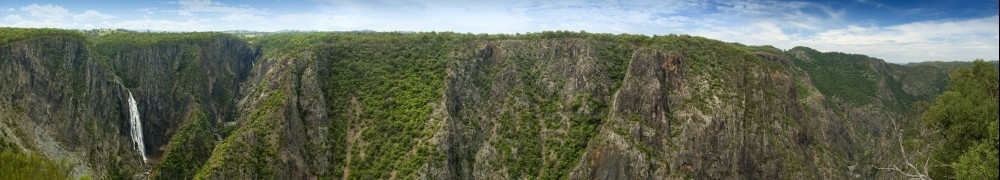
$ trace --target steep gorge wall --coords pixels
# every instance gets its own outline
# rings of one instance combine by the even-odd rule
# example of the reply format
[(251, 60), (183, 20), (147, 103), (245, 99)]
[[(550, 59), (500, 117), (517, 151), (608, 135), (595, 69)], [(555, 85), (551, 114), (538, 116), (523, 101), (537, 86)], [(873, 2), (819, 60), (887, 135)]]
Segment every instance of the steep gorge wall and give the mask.
[[(129, 145), (125, 87), (136, 96), (143, 119), (148, 152), (165, 151), (163, 158), (152, 167), (152, 178), (277, 178), (282, 179), (343, 178), (518, 179), (522, 178), (623, 179), (709, 178), (718, 179), (792, 179), (892, 177), (871, 168), (895, 163), (891, 119), (906, 122), (902, 114), (910, 102), (928, 99), (940, 91), (940, 74), (925, 74), (936, 69), (918, 69), (888, 64), (876, 59), (839, 59), (799, 48), (788, 51), (727, 43), (696, 37), (671, 35), (637, 40), (624, 36), (574, 34), (564, 38), (552, 34), (500, 37), (453, 34), (397, 34), (305, 33), (264, 37), (257, 48), (230, 36), (210, 33), (187, 36), (140, 34), (102, 36), (91, 51), (82, 37), (41, 37), (4, 47), (2, 81), (15, 83), (0, 88), (3, 96), (3, 140), (19, 142), (28, 151), (43, 151), (47, 147), (65, 148), (87, 164), (98, 177), (128, 177), (150, 171)], [(861, 92), (839, 91), (829, 76), (855, 77), (813, 63), (830, 60), (857, 63), (848, 69), (874, 88)], [(37, 126), (52, 130), (51, 140), (25, 134)], [(147, 43), (128, 36), (161, 39)]]
[[(143, 44), (129, 40), (112, 39), (117, 35), (102, 36), (108, 39), (91, 42), (82, 35), (52, 35), (32, 37), (3, 46), (3, 82), (9, 84), (2, 87), (4, 110), (4, 142), (12, 141), (27, 153), (39, 153), (56, 159), (65, 158), (77, 167), (73, 175), (88, 175), (106, 178), (131, 178), (149, 171), (153, 162), (143, 162), (130, 139), (127, 104), (128, 91), (132, 92), (137, 101), (143, 126), (147, 155), (157, 158), (168, 150), (167, 143), (181, 127), (195, 123), (200, 134), (180, 143), (181, 154), (198, 154), (199, 148), (203, 157), (188, 157), (181, 161), (204, 162), (224, 130), (223, 124), (235, 122), (235, 102), (252, 65), (259, 53), (241, 40), (218, 34), (214, 37), (198, 39), (184, 43), (163, 43)], [(143, 39), (162, 36), (155, 34), (139, 35)]]
[(607, 48), (606, 57), (628, 53), (628, 48), (615, 49), (611, 45), (571, 38), (534, 41), (513, 40), (484, 43), (476, 56), (469, 59), (456, 61), (448, 74), (444, 102), (448, 115), (438, 149), (448, 155), (445, 176), (451, 178), (470, 178), (475, 179), (540, 177), (545, 178), (568, 177), (566, 173), (573, 165), (601, 122), (601, 118), (607, 114), (607, 104), (614, 84), (609, 76), (616, 73), (604, 73), (614, 66), (625, 62), (599, 59), (598, 47)]
[[(126, 48), (118, 48), (107, 50), (101, 46), (109, 46), (112, 42), (99, 41), (97, 45), (110, 60), (109, 66), (122, 80), (135, 96), (140, 108), (144, 123), (146, 152), (162, 152), (172, 136), (196, 108), (203, 108), (202, 110), (213, 125), (234, 121), (234, 102), (240, 96), (239, 92), (243, 81), (247, 78), (250, 67), (258, 54), (247, 44), (237, 39), (221, 35), (182, 43), (163, 43), (148, 45), (136, 45), (128, 44)], [(141, 38), (156, 38), (156, 34), (151, 34)]]
[[(802, 100), (806, 104), (827, 106), (825, 113), (836, 122), (819, 127), (843, 127), (844, 131), (827, 132), (823, 137), (845, 137), (845, 140), (834, 141), (856, 162), (849, 165), (849, 171), (858, 176), (872, 176), (880, 178), (893, 178), (899, 175), (891, 173), (879, 173), (876, 167), (889, 167), (897, 164), (904, 158), (899, 150), (899, 133), (918, 134), (923, 125), (919, 120), (920, 108), (917, 102), (930, 102), (935, 96), (943, 91), (947, 74), (943, 69), (928, 67), (913, 67), (887, 63), (879, 59), (861, 55), (832, 52), (822, 53), (812, 49), (803, 47), (797, 47), (786, 51), (787, 57), (802, 70), (797, 77), (801, 82), (815, 85), (806, 93), (810, 98)], [(811, 113), (817, 111), (805, 111)]]
[(243, 91), (246, 95), (237, 102), (236, 130), (218, 145), (204, 167), (197, 174), (197, 178), (217, 179), (222, 178), (255, 179), (263, 178), (296, 179), (314, 178), (318, 176), (330, 176), (335, 164), (332, 147), (335, 140), (329, 137), (331, 121), (327, 112), (326, 99), (320, 85), (323, 81), (319, 79), (315, 62), (291, 57), (263, 58), (252, 71), (246, 87)]
[[(473, 60), (458, 62), (449, 73), (445, 102), (450, 116), (439, 149), (447, 152), (448, 160), (442, 173), (452, 178), (488, 178), (555, 177), (628, 179), (633, 178), (676, 178), (688, 176), (717, 178), (844, 177), (850, 175), (839, 169), (847, 166), (845, 158), (834, 151), (848, 152), (851, 144), (835, 143), (849, 141), (845, 134), (835, 134), (827, 139), (816, 139), (832, 132), (845, 132), (844, 126), (822, 127), (828, 131), (818, 131), (819, 126), (839, 123), (830, 119), (831, 114), (814, 114), (807, 117), (799, 100), (795, 81), (791, 78), (793, 70), (787, 63), (773, 62), (715, 42), (697, 47), (623, 47), (611, 54), (594, 53), (613, 48), (597, 42), (574, 39), (540, 41), (504, 41), (485, 43)], [(809, 106), (813, 110), (830, 111), (824, 106)], [(628, 67), (624, 72), (615, 72), (616, 65)], [(816, 151), (825, 147), (838, 147), (833, 151)], [(514, 171), (526, 167), (529, 171)], [(692, 41), (705, 40), (677, 38)]]
[(120, 176), (131, 176), (136, 169), (128, 167), (139, 167), (142, 161), (129, 137), (128, 126), (127, 94), (117, 77), (93, 61), (86, 40), (80, 36), (42, 36), (8, 44), (0, 48), (0, 83), (4, 84), (0, 89), (0, 117), (3, 121), (2, 130), (5, 141), (16, 143), (26, 153), (38, 153), (56, 159), (64, 158), (78, 167), (74, 171), (74, 175), (90, 174), (101, 177), (116, 174)]

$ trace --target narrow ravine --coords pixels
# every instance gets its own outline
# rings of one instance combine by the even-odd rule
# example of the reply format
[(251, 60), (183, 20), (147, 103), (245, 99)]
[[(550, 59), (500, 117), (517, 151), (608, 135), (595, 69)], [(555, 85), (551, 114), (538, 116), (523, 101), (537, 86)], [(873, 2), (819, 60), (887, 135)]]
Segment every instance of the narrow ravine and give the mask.
[(128, 102), (129, 104), (131, 135), (132, 139), (136, 146), (136, 150), (142, 155), (144, 164), (148, 160), (144, 148), (142, 128), (141, 122), (139, 114), (137, 107), (137, 104), (130, 91), (129, 92), (129, 98)]

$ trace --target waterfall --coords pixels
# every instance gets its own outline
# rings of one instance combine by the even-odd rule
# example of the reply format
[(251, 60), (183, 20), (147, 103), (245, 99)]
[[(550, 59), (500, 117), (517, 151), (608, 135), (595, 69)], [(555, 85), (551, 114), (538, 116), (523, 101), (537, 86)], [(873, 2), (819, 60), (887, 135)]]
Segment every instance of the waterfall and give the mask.
[(143, 162), (147, 162), (147, 159), (144, 148), (142, 128), (139, 113), (137, 108), (137, 104), (130, 91), (129, 92), (129, 99), (128, 101), (129, 105), (131, 133), (132, 140), (133, 140), (136, 146), (136, 150), (141, 154), (143, 158)]

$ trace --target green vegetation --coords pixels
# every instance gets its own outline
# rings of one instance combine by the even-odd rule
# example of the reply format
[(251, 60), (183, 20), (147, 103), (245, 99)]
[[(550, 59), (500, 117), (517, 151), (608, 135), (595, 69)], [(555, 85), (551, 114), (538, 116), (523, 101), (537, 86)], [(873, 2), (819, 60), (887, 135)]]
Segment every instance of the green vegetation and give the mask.
[(0, 47), (6, 46), (12, 43), (32, 38), (35, 38), (47, 36), (61, 36), (78, 37), (83, 38), (84, 34), (78, 31), (70, 30), (47, 28), (36, 29), (32, 28), (20, 28), (4, 27), (0, 27)]
[(42, 156), (31, 154), (25, 154), (10, 150), (3, 150), (0, 153), (0, 179), (71, 179), (70, 174), (74, 167), (64, 160), (60, 161), (51, 160)]
[[(234, 127), (224, 129), (217, 122), (232, 122), (236, 117), (235, 100), (239, 85), (239, 78), (244, 78), (253, 59), (252, 48), (230, 34), (207, 32), (181, 33), (143, 33), (121, 30), (96, 31), (86, 31), (89, 40), (94, 41), (90, 48), (96, 62), (119, 78), (124, 86), (145, 96), (148, 103), (166, 105), (170, 108), (144, 112), (152, 115), (143, 119), (178, 127), (168, 127), (178, 129), (167, 143), (168, 151), (151, 175), (157, 178), (191, 178), (207, 161), (216, 145), (214, 132), (219, 132), (222, 137), (227, 137)], [(121, 172), (115, 172), (112, 176), (119, 176)]]
[[(100, 64), (111, 69), (122, 78), (122, 82), (126, 87), (133, 88), (138, 86), (142, 78), (155, 78), (139, 76), (153, 70), (151, 64), (139, 62), (146, 62), (138, 52), (153, 53), (144, 55), (158, 58), (171, 60), (178, 58), (171, 55), (180, 55), (179, 62), (173, 63), (171, 67), (176, 71), (176, 76), (180, 76), (180, 81), (186, 84), (177, 84), (182, 86), (181, 91), (190, 91), (198, 100), (201, 95), (189, 87), (195, 83), (206, 83), (197, 78), (205, 77), (204, 68), (200, 67), (203, 62), (202, 49), (211, 48), (212, 42), (222, 38), (235, 38), (228, 34), (204, 32), (196, 33), (141, 33), (128, 31), (107, 34), (98, 37), (93, 49), (98, 52), (94, 57)], [(153, 81), (159, 87), (170, 87), (174, 85), (171, 81), (172, 77), (154, 77), (163, 80)], [(178, 54), (172, 51), (178, 49), (182, 51)], [(133, 60), (137, 62), (125, 61), (121, 60)], [(234, 61), (228, 63), (238, 63)]]
[(195, 110), (192, 114), (188, 124), (182, 126), (170, 141), (166, 153), (156, 168), (152, 175), (153, 179), (192, 179), (199, 168), (200, 169), (207, 159), (211, 156), (211, 152), (215, 145), (214, 137), (211, 131), (207, 115), (199, 109), (195, 108)]
[[(904, 65), (909, 66), (928, 66), (935, 67), (943, 69), (957, 69), (961, 67), (965, 67), (969, 68), (973, 67), (974, 63), (966, 61), (952, 61), (948, 62), (944, 61), (926, 61), (928, 62), (908, 63)], [(998, 64), (998, 61), (987, 61), (988, 64), (995, 68), (1000, 67), (1000, 64)]]
[(944, 166), (934, 166), (931, 172), (931, 176), (936, 179), (998, 179), (998, 134), (998, 122), (1000, 118), (998, 114), (998, 91), (998, 71), (982, 60), (977, 60), (971, 68), (962, 67), (953, 73), (948, 84), (948, 90), (936, 98), (934, 104), (922, 115), (922, 120), (932, 128), (941, 130), (941, 134), (944, 138), (943, 143), (933, 154), (933, 159)]
[(944, 86), (946, 74), (939, 68), (928, 66), (905, 66), (883, 62), (877, 59), (862, 55), (833, 52), (822, 53), (805, 47), (796, 47), (786, 53), (796, 65), (808, 74), (813, 84), (827, 99), (838, 100), (856, 107), (872, 104), (900, 113), (906, 112), (913, 103), (920, 101), (930, 101)]
[[(346, 124), (360, 123), (368, 128), (362, 129), (357, 141), (366, 143), (354, 147), (361, 149), (352, 151), (353, 163), (347, 165), (351, 170), (351, 176), (363, 179), (380, 179), (389, 178), (392, 171), (398, 177), (414, 177), (421, 165), (435, 154), (430, 144), (423, 142), (432, 135), (424, 132), (435, 130), (426, 123), (432, 113), (429, 104), (439, 99), (444, 86), (445, 66), (452, 43), (432, 40), (446, 38), (432, 34), (397, 34), (393, 33), (361, 36), (357, 34), (318, 33), (298, 35), (308, 37), (287, 39), (306, 39), (323, 42), (307, 46), (302, 46), (316, 51), (315, 59), (326, 68), (319, 71), (330, 84), (325, 84), (332, 117), (335, 119), (333, 127), (347, 127)], [(354, 107), (350, 102), (352, 98), (356, 100), (361, 109), (349, 109)], [(333, 138), (340, 138), (344, 132), (335, 131)], [(360, 111), (361, 117), (355, 117), (350, 111)], [(346, 142), (342, 138), (332, 142)], [(265, 39), (262, 43), (266, 44), (272, 42)], [(280, 50), (284, 46), (277, 46)]]
[(129, 32), (124, 32), (112, 33), (97, 37), (96, 51), (109, 52), (132, 50), (137, 47), (162, 46), (173, 46), (187, 44), (205, 44), (214, 40), (218, 37), (225, 37), (236, 38), (228, 34), (213, 32), (201, 32), (179, 33), (149, 33)]
[[(352, 164), (347, 164), (351, 177), (365, 178), (414, 177), (421, 165), (443, 155), (425, 141), (441, 127), (429, 126), (427, 122), (432, 112), (429, 104), (441, 99), (448, 66), (453, 66), (454, 60), (463, 61), (480, 57), (475, 53), (485, 42), (498, 41), (511, 44), (511, 48), (538, 48), (537, 44), (520, 44), (542, 39), (579, 40), (598, 49), (600, 67), (617, 83), (613, 88), (618, 88), (633, 48), (631, 41), (642, 42), (649, 40), (644, 36), (594, 34), (557, 31), (517, 35), (480, 35), (449, 33), (369, 33), (365, 32), (272, 34), (257, 40), (257, 45), (262, 47), (267, 57), (293, 57), (300, 60), (313, 61), (321, 67), (320, 73), (329, 84), (325, 85), (332, 122), (329, 137), (334, 142), (331, 148), (335, 155), (331, 162), (339, 163), (344, 161), (345, 135), (352, 124), (359, 124), (362, 128), (357, 141), (364, 143), (354, 147)], [(544, 87), (537, 85), (546, 72), (544, 59), (569, 57), (569, 50), (561, 50), (557, 55), (516, 55), (505, 58), (510, 59), (483, 69), (484, 76), (475, 81), (484, 88), (503, 75), (507, 67), (520, 69), (516, 76), (524, 82), (513, 89), (511, 96), (526, 100), (533, 105), (508, 111), (497, 122), (500, 138), (496, 145), (501, 154), (508, 154), (499, 164), (510, 164), (508, 171), (513, 177), (540, 177), (539, 169), (545, 168), (545, 177), (564, 177), (576, 163), (607, 110), (605, 99), (595, 99), (588, 95), (575, 99), (576, 103), (587, 104), (587, 110), (560, 105), (560, 100), (545, 92)], [(578, 111), (595, 112), (588, 115), (572, 115), (569, 124), (560, 123), (558, 112)], [(541, 123), (549, 123), (549, 130), (564, 129), (566, 133), (550, 133), (547, 139), (537, 139), (541, 134)], [(509, 99), (497, 102), (509, 106), (520, 100)], [(334, 177), (341, 174), (339, 167), (333, 167)], [(301, 52), (313, 52), (311, 56), (301, 57)], [(462, 117), (464, 123), (477, 123)], [(357, 107), (350, 102), (357, 99)], [(354, 116), (357, 110), (361, 116)], [(547, 147), (543, 153), (542, 144)], [(558, 82), (562, 80), (549, 79)]]
[[(555, 143), (550, 140), (547, 141), (552, 150), (548, 152), (560, 156), (551, 160), (547, 167), (543, 167), (544, 169), (541, 179), (566, 179), (570, 170), (575, 167), (587, 146), (587, 144), (590, 140), (597, 132), (597, 128), (602, 123), (604, 115), (608, 112), (608, 103), (602, 102), (593, 98), (591, 94), (584, 94), (577, 97), (570, 109), (573, 112), (587, 111), (596, 113), (590, 114), (574, 113), (570, 120), (569, 128), (563, 128), (569, 130), (567, 135), (562, 143)], [(554, 128), (552, 125), (548, 128)]]
[(240, 122), (246, 124), (235, 131), (221, 143), (216, 145), (205, 165), (195, 174), (194, 179), (217, 179), (227, 177), (243, 177), (253, 179), (261, 179), (274, 178), (276, 165), (279, 161), (277, 151), (281, 142), (273, 142), (285, 132), (274, 131), (274, 127), (279, 127), (277, 123), (283, 123), (271, 120), (280, 117), (282, 107), (286, 105), (286, 93), (280, 89), (271, 91), (268, 97), (247, 115), (246, 121)]
[[(142, 100), (156, 111), (174, 111), (149, 117), (171, 116), (153, 133), (176, 130), (168, 142), (166, 154), (150, 174), (157, 179), (285, 178), (301, 174), (314, 175), (322, 179), (346, 177), (355, 179), (480, 178), (467, 172), (487, 172), (488, 178), (533, 179), (567, 179), (584, 159), (589, 147), (604, 152), (611, 143), (594, 143), (601, 128), (622, 135), (625, 145), (641, 152), (651, 167), (681, 167), (667, 170), (670, 176), (685, 176), (708, 163), (691, 162), (669, 165), (691, 154), (662, 154), (704, 151), (702, 142), (671, 142), (691, 137), (691, 129), (719, 133), (711, 142), (732, 147), (748, 147), (744, 151), (762, 157), (740, 157), (740, 163), (765, 162), (791, 176), (826, 171), (812, 166), (845, 165), (849, 148), (864, 148), (856, 138), (881, 130), (876, 127), (843, 133), (845, 123), (857, 123), (845, 115), (842, 122), (826, 122), (830, 109), (842, 116), (846, 108), (872, 105), (902, 112), (912, 102), (933, 98), (944, 83), (941, 69), (930, 66), (898, 66), (865, 56), (840, 53), (822, 53), (801, 46), (786, 52), (771, 46), (748, 46), (685, 35), (652, 36), (558, 31), (511, 35), (505, 34), (330, 32), (294, 32), (237, 37), (221, 33), (141, 33), (125, 31), (88, 31), (85, 38), (77, 31), (4, 28), (0, 32), (0, 46), (49, 34), (70, 36), (88, 44), (92, 54), (81, 47), (80, 58), (92, 58), (125, 86), (148, 98)], [(951, 167), (938, 168), (939, 177), (996, 177), (996, 121), (970, 120), (996, 118), (996, 79), (991, 90), (968, 91), (991, 81), (949, 85), (949, 90), (923, 118), (953, 138), (934, 158)], [(641, 99), (618, 104), (624, 123), (607, 123), (616, 94), (624, 87), (642, 87), (640, 96), (663, 94), (655, 115), (621, 107), (649, 105)], [(68, 74), (85, 74), (85, 68), (65, 69), (67, 48), (44, 47), (47, 69)], [(107, 178), (130, 178), (139, 168), (115, 168), (136, 159), (96, 156), (108, 168)], [(102, 81), (74, 77), (69, 98), (84, 106), (88, 99), (79, 97)], [(664, 76), (635, 78), (624, 83), (633, 56), (649, 61), (639, 65)], [(320, 111), (309, 105), (320, 96), (307, 91), (320, 90), (327, 105)], [(86, 132), (100, 131), (105, 124), (88, 121), (79, 123)], [(982, 69), (956, 71), (955, 78), (980, 76)], [(47, 162), (16, 153), (8, 158), (42, 163), (41, 167)], [(435, 177), (442, 166), (435, 163), (448, 163), (450, 177)], [(310, 112), (327, 112), (325, 121), (312, 122)], [(656, 78), (663, 86), (649, 88), (643, 78)], [(305, 77), (314, 77), (319, 87), (306, 87)], [(992, 108), (994, 114), (982, 118), (978, 112)], [(867, 164), (872, 154), (865, 152), (862, 161)], [(14, 145), (0, 141), (0, 148), (7, 149)], [(480, 164), (494, 167), (488, 170), (476, 169)], [(738, 152), (725, 149), (710, 153)], [(978, 107), (989, 100), (993, 106)], [(291, 132), (294, 127), (307, 132)], [(814, 98), (815, 92), (827, 98)], [(745, 142), (767, 142), (759, 145)]]
[(839, 53), (823, 53), (804, 47), (795, 47), (788, 52), (803, 52), (812, 59), (801, 59), (794, 55), (790, 55), (797, 65), (809, 74), (813, 84), (822, 94), (840, 99), (856, 105), (864, 105), (872, 102), (878, 91), (876, 75), (871, 69), (870, 63), (876, 63), (874, 59), (863, 55)]

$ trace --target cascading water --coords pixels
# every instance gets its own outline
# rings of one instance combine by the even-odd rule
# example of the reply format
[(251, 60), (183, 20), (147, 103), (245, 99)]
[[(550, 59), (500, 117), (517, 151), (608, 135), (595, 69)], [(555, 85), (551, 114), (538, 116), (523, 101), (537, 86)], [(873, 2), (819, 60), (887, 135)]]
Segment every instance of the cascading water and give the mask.
[(132, 140), (133, 140), (136, 146), (136, 150), (141, 154), (143, 158), (143, 162), (147, 162), (147, 158), (145, 153), (143, 139), (142, 127), (136, 101), (134, 99), (131, 92), (129, 90), (129, 99), (128, 101), (129, 105), (131, 133)]

